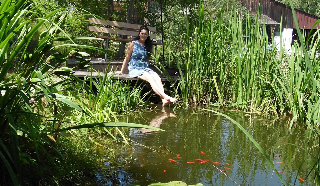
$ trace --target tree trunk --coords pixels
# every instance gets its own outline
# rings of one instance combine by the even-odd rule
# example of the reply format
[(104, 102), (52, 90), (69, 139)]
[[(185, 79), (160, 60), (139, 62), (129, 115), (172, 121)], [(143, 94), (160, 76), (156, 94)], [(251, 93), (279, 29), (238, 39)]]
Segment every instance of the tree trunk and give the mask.
[(113, 0), (108, 0), (108, 20), (114, 20), (112, 18), (114, 7)]
[[(127, 23), (131, 23), (132, 13), (133, 8), (134, 0), (130, 0), (130, 1), (127, 14)], [(122, 57), (123, 57), (126, 43), (124, 42), (122, 42), (120, 46), (119, 52), (119, 56)]]

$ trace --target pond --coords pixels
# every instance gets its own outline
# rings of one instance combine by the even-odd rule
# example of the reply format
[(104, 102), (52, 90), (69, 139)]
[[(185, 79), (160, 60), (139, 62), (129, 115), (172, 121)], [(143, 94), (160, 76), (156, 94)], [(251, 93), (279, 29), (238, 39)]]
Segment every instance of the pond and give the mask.
[[(244, 133), (235, 125), (227, 119), (212, 112), (200, 108), (169, 108), (161, 109), (161, 105), (154, 105), (151, 111), (143, 112), (133, 116), (127, 116), (120, 119), (124, 121), (150, 125), (163, 129), (165, 131), (154, 131), (147, 129), (130, 129), (128, 133), (132, 144), (132, 151), (123, 152), (119, 155), (122, 165), (110, 176), (110, 163), (105, 161), (106, 169), (97, 173), (98, 185), (147, 185), (160, 182), (165, 183), (172, 181), (182, 181), (190, 185), (200, 183), (204, 185), (283, 185), (276, 172), (277, 171), (286, 185), (312, 185), (314, 174), (312, 170), (312, 158), (306, 151), (296, 146), (301, 146), (313, 154), (317, 154), (318, 140), (314, 138), (308, 140), (309, 131), (301, 126), (297, 126), (293, 129), (289, 130), (290, 123), (288, 118), (271, 120), (263, 119), (261, 117), (234, 111), (220, 111), (237, 121), (250, 133), (263, 149), (276, 168), (275, 172), (268, 162)], [(128, 161), (127, 157), (134, 157)]]

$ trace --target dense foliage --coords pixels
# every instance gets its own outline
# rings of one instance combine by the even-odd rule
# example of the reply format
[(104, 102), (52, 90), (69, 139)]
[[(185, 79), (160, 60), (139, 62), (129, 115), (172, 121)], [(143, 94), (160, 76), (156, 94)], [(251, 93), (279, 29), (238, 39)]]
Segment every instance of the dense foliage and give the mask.
[[(114, 146), (112, 140), (117, 139), (117, 135), (125, 139), (122, 129), (117, 127), (144, 127), (140, 125), (127, 123), (119, 123), (115, 114), (144, 106), (142, 99), (140, 88), (129, 91), (129, 85), (123, 85), (119, 82), (114, 82), (107, 76), (96, 79), (81, 80), (73, 75), (73, 70), (65, 66), (68, 62), (68, 58), (76, 58), (79, 62), (77, 69), (85, 66), (89, 61), (85, 59), (85, 50), (98, 50), (102, 49), (79, 44), (81, 40), (97, 40), (93, 38), (79, 38), (68, 34), (68, 23), (75, 19), (66, 8), (62, 8), (46, 1), (4, 0), (0, 5), (0, 63), (1, 67), (0, 80), (0, 119), (0, 155), (1, 185), (34, 185), (45, 184), (52, 185), (56, 182), (67, 185), (78, 184), (83, 185), (89, 180), (84, 178), (88, 175), (92, 176), (100, 157), (97, 151), (110, 152), (114, 149), (105, 148), (109, 145)], [(82, 151), (84, 146), (88, 146), (86, 153)], [(92, 138), (89, 134), (101, 134)], [(101, 128), (94, 130), (90, 128)]]
[[(314, 15), (318, 17), (320, 17), (320, 6), (319, 1), (315, 0), (291, 0), (292, 4), (293, 2), (293, 7), (300, 10), (304, 11), (312, 15)], [(277, 0), (284, 3), (290, 6), (290, 1), (288, 0)]]
[[(89, 169), (91, 165), (99, 161), (99, 157), (89, 155), (101, 150), (89, 148), (99, 146), (111, 152), (115, 147), (105, 148), (114, 144), (110, 139), (117, 140), (117, 136), (125, 139), (124, 131), (120, 127), (144, 127), (138, 124), (117, 123), (117, 114), (144, 107), (145, 103), (141, 94), (141, 88), (137, 87), (133, 90), (119, 82), (114, 82), (108, 77), (91, 78), (83, 81), (72, 75), (72, 70), (63, 66), (68, 63), (68, 58), (73, 57), (80, 61), (79, 67), (87, 65), (86, 55), (99, 56), (105, 52), (101, 47), (101, 40), (81, 36), (90, 36), (88, 29), (88, 17), (93, 16), (123, 21), (127, 20), (126, 11), (129, 6), (130, 1), (116, 1), (121, 5), (121, 9), (114, 9), (110, 1), (46, 1), (2, 0), (0, 7), (0, 63), (1, 67), (0, 80), (1, 93), (0, 98), (0, 165), (3, 185), (40, 184), (47, 184), (51, 185), (55, 182), (69, 184), (84, 184), (86, 175), (92, 176), (92, 172), (79, 168), (76, 161), (68, 164), (74, 158), (84, 159), (90, 157), (83, 165)], [(166, 44), (161, 53), (164, 58), (153, 58), (159, 65), (179, 68), (181, 78), (175, 91), (184, 105), (200, 104), (241, 109), (248, 112), (268, 115), (289, 115), (291, 119), (290, 128), (298, 121), (304, 121), (313, 132), (319, 134), (320, 101), (319, 62), (319, 31), (307, 38), (313, 40), (312, 45), (307, 47), (303, 34), (298, 31), (300, 43), (295, 42), (290, 56), (282, 49), (277, 51), (273, 41), (265, 35), (265, 27), (259, 24), (259, 18), (253, 18), (243, 11), (237, 1), (204, 1), (205, 6), (200, 6), (198, 1), (162, 1), (161, 9), (163, 14), (159, 14), (160, 7), (157, 11), (144, 12), (147, 1), (139, 1), (135, 6), (137, 23), (145, 23), (143, 17), (147, 17), (150, 25), (163, 29), (163, 35), (159, 34), (159, 39), (163, 39)], [(81, 147), (88, 145), (87, 156), (82, 152)], [(93, 138), (94, 135), (108, 137), (104, 138)], [(110, 48), (110, 52), (115, 51), (115, 46)], [(317, 163), (314, 170), (319, 167)], [(89, 14), (93, 11), (96, 15)]]

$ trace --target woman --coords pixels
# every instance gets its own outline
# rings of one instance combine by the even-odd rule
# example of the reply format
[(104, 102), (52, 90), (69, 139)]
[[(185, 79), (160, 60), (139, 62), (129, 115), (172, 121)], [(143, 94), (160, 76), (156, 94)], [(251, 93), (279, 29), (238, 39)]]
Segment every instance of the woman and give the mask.
[(152, 42), (149, 35), (149, 29), (145, 26), (141, 26), (139, 30), (139, 34), (129, 45), (127, 49), (126, 57), (125, 58), (120, 72), (116, 74), (123, 74), (128, 66), (129, 74), (132, 77), (137, 77), (148, 82), (151, 86), (154, 92), (159, 95), (162, 100), (162, 106), (168, 105), (177, 101), (177, 99), (171, 97), (165, 94), (163, 86), (161, 79), (158, 74), (148, 67), (148, 61), (151, 55), (152, 49)]

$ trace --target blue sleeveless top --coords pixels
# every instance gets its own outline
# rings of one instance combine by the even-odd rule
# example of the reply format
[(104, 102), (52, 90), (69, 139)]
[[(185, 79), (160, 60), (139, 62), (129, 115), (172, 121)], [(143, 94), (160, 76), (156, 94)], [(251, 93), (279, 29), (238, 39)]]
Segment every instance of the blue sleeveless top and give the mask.
[(154, 72), (153, 70), (149, 68), (148, 64), (146, 61), (147, 56), (147, 52), (145, 46), (140, 45), (136, 39), (134, 42), (134, 46), (129, 63), (128, 64), (129, 76), (134, 77), (136, 77), (142, 75), (143, 71), (150, 73)]

